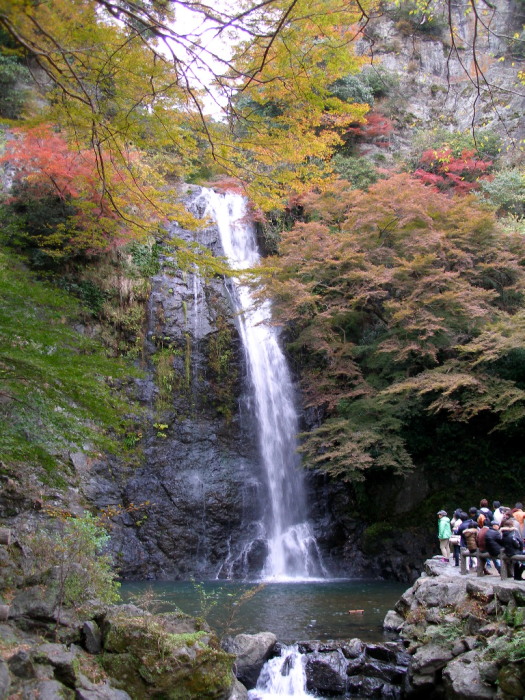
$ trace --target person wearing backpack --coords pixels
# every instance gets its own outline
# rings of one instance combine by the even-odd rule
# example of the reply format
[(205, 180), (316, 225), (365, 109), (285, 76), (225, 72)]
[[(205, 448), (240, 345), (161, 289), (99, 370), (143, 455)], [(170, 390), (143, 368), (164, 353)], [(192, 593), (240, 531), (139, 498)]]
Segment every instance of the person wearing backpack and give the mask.
[[(519, 523), (511, 516), (504, 519), (501, 524), (500, 530), (502, 537), (503, 546), (506, 556), (510, 558), (514, 555), (523, 553), (523, 540), (520, 533)], [(513, 562), (513, 574), (515, 580), (521, 580), (523, 568), (521, 562)]]
[[(480, 516), (478, 522), (480, 529), (478, 530), (476, 539), (478, 548), (480, 552), (489, 554), (494, 565), (499, 574), (501, 572), (501, 566), (499, 560), (500, 553), (502, 548), (502, 538), (497, 525), (493, 526), (491, 522)], [(489, 563), (487, 560), (484, 570), (484, 574), (489, 574)]]

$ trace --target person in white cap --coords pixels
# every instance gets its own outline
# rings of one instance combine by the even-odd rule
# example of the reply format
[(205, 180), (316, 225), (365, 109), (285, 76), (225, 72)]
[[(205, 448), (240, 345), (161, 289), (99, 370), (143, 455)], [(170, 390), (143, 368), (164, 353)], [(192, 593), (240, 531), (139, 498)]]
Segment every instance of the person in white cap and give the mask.
[(449, 562), (451, 554), (450, 553), (450, 543), (449, 541), (452, 534), (450, 522), (450, 518), (448, 518), (446, 511), (440, 510), (437, 514), (439, 519), (438, 524), (438, 535), (443, 561)]

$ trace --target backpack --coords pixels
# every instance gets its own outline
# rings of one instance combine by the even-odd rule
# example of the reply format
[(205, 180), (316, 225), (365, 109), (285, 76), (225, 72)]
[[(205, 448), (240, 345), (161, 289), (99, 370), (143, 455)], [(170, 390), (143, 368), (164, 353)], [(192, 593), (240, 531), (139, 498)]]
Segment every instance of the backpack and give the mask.
[(477, 551), (478, 548), (477, 543), (477, 529), (473, 528), (468, 528), (463, 531), (463, 536), (466, 542), (468, 550), (472, 553)]

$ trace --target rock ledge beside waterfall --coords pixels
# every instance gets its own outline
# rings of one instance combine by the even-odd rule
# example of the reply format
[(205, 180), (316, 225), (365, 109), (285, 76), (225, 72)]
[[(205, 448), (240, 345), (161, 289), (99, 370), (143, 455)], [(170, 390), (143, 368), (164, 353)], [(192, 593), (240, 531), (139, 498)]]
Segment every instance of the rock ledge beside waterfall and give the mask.
[(408, 697), (424, 697), (429, 700), (442, 698), (463, 700), (489, 698), (509, 699), (525, 697), (525, 581), (503, 580), (494, 572), (484, 577), (477, 577), (474, 569), (462, 577), (458, 569), (451, 564), (432, 559), (425, 562), (425, 572), (402, 596), (385, 618), (385, 629), (400, 634), (411, 657), (407, 680)]

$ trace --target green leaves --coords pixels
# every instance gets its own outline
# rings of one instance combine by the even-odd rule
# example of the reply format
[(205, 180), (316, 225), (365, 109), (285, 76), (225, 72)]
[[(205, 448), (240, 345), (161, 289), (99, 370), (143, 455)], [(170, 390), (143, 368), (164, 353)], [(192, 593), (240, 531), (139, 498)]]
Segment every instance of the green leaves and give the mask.
[(2, 460), (8, 464), (26, 461), (42, 465), (49, 471), (64, 462), (68, 450), (75, 448), (94, 449), (120, 449), (114, 439), (125, 427), (126, 417), (132, 409), (130, 401), (118, 388), (120, 381), (134, 372), (132, 367), (116, 360), (108, 358), (100, 345), (71, 327), (79, 318), (79, 307), (69, 296), (46, 284), (34, 280), (20, 262), (0, 251), (0, 429), (2, 433)]
[(309, 433), (301, 435), (306, 440), (300, 449), (307, 467), (321, 469), (337, 480), (351, 482), (364, 481), (368, 469), (391, 470), (398, 475), (407, 473), (413, 469), (412, 459), (405, 446), (399, 431), (401, 424), (388, 410), (383, 410), (379, 401), (370, 413), (370, 401), (357, 400), (350, 414), (343, 417), (328, 419), (318, 428)]

